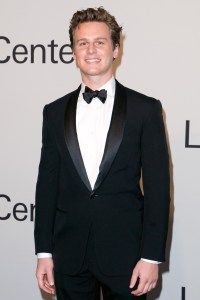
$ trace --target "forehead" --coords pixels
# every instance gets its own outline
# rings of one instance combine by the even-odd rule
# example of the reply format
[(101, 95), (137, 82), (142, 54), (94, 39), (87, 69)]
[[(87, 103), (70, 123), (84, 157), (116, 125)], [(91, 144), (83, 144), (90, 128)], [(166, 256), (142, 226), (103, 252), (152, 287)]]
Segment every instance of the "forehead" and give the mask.
[(74, 32), (74, 38), (76, 39), (74, 40), (86, 38), (84, 39), (91, 38), (98, 38), (100, 37), (109, 39), (110, 37), (110, 30), (107, 24), (103, 22), (85, 22), (80, 24), (76, 27), (76, 28)]

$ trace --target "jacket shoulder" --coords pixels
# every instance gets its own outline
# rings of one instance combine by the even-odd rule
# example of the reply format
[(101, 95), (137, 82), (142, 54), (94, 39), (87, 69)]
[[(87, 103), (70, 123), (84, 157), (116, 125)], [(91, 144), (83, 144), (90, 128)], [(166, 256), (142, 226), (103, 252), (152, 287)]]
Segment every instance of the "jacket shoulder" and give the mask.
[(54, 100), (49, 103), (47, 103), (44, 107), (45, 110), (49, 112), (54, 112), (62, 110), (64, 108), (71, 97), (77, 94), (77, 97), (81, 86), (80, 84), (79, 87), (77, 89), (70, 92)]
[(162, 107), (160, 100), (137, 91), (130, 88), (126, 87), (121, 84), (120, 84), (123, 89), (125, 90), (127, 97), (128, 103), (136, 109), (137, 108), (138, 113), (139, 111), (143, 112), (150, 113), (156, 110), (160, 110)]
[(142, 93), (132, 89), (125, 87), (128, 97), (129, 97), (134, 100), (139, 102), (144, 105), (154, 106), (156, 102), (157, 103), (161, 101), (153, 97)]

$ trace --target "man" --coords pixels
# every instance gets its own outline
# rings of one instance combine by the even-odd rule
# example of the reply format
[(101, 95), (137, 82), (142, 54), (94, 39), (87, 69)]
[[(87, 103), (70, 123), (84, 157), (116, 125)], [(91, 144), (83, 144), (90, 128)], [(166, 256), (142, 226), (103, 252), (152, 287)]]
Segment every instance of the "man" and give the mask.
[[(78, 89), (45, 106), (43, 113), (43, 143), (36, 192), (35, 244), (38, 261), (36, 274), (40, 288), (53, 295), (56, 291), (58, 300), (95, 299), (99, 286), (101, 286), (104, 299), (146, 299), (146, 294), (156, 286), (158, 275), (158, 263), (165, 260), (165, 248), (169, 209), (169, 168), (167, 147), (162, 115), (161, 101), (146, 96), (123, 86), (113, 77), (113, 60), (118, 58), (121, 28), (113, 17), (101, 7), (96, 9), (90, 8), (75, 13), (71, 21), (69, 33), (75, 61), (81, 73), (82, 83)], [(139, 184), (142, 169), (144, 196)]]

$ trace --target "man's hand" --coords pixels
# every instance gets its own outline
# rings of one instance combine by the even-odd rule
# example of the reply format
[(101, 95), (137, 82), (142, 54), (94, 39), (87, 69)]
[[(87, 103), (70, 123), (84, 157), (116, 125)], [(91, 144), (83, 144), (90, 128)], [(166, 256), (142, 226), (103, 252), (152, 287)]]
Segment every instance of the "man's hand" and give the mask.
[(158, 278), (158, 264), (151, 263), (144, 261), (140, 260), (136, 265), (134, 269), (133, 270), (131, 279), (129, 287), (132, 288), (134, 287), (137, 281), (139, 281), (139, 283), (135, 290), (134, 289), (131, 293), (135, 295), (136, 296), (140, 296), (148, 292), (154, 288), (155, 288)]
[(50, 294), (55, 294), (54, 280), (53, 271), (53, 262), (52, 258), (39, 258), (37, 262), (37, 264), (36, 275), (39, 287), (44, 291)]

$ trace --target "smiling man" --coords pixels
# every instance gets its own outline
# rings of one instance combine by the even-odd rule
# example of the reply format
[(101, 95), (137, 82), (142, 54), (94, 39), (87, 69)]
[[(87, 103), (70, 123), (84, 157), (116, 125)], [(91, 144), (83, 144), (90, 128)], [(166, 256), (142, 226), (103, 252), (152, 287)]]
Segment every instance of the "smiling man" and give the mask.
[[(113, 69), (113, 60), (117, 59), (119, 53), (121, 28), (112, 15), (101, 7), (96, 9), (90, 8), (75, 13), (72, 18), (69, 31), (74, 58), (81, 75), (82, 83), (76, 90), (45, 106), (43, 113), (43, 141), (36, 192), (35, 242), (38, 261), (36, 274), (40, 288), (50, 294), (57, 293), (57, 300), (93, 300), (99, 298), (99, 287), (101, 287), (104, 300), (146, 299), (147, 293), (155, 287), (158, 277), (158, 263), (165, 261), (165, 248), (168, 224), (169, 206), (169, 162), (165, 132), (162, 115), (162, 107), (160, 101), (125, 87), (114, 78)], [(144, 189), (144, 195), (140, 187), (141, 170)]]

